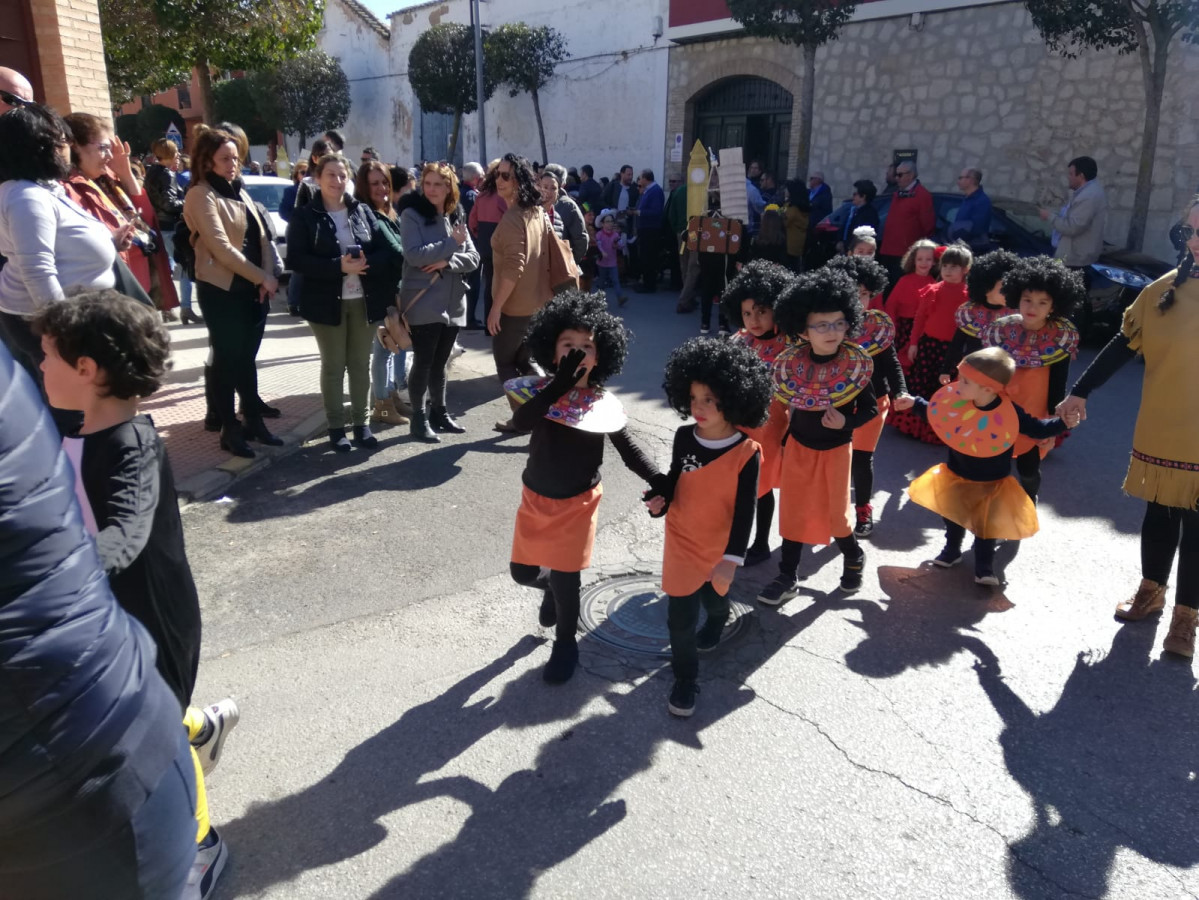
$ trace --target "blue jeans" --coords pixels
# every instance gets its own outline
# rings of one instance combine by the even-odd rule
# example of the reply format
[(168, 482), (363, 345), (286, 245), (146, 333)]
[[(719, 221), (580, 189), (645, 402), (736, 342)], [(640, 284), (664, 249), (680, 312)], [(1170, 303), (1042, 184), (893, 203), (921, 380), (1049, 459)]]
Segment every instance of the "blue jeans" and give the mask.
[(392, 354), (383, 346), (376, 333), (372, 346), (370, 372), (372, 394), (375, 401), (387, 399), (393, 390), (406, 387), (406, 365), (407, 351), (402, 351)]
[(612, 296), (619, 297), (623, 295), (620, 284), (618, 268), (598, 266), (596, 277), (593, 282), (592, 292), (603, 290), (609, 292)]
[(162, 230), (161, 235), (165, 251), (170, 262), (173, 273), (177, 268), (180, 280), (180, 292), (179, 296), (181, 308), (189, 311), (192, 307), (192, 283), (181, 266), (177, 266), (174, 262), (174, 231)]

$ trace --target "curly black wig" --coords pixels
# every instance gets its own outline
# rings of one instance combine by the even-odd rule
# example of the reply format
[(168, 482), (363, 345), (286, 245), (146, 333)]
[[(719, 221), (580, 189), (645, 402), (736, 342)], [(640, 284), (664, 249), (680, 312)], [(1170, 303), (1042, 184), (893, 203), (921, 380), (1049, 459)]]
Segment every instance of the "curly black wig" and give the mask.
[(981, 305), (987, 305), (986, 295), (1018, 264), (1020, 258), (1010, 251), (996, 250), (976, 258), (967, 276), (967, 292), (970, 300)]
[(1026, 291), (1043, 291), (1049, 295), (1052, 301), (1051, 318), (1068, 319), (1077, 305), (1086, 299), (1085, 283), (1081, 274), (1067, 268), (1061, 260), (1046, 256), (1019, 259), (1017, 263), (1003, 278), (1003, 292), (1008, 308), (1018, 309), (1022, 294)]
[(690, 417), (690, 386), (696, 382), (706, 385), (716, 397), (718, 408), (731, 426), (758, 427), (766, 422), (773, 393), (773, 386), (769, 371), (755, 352), (743, 343), (712, 338), (692, 338), (673, 351), (667, 359), (663, 386), (670, 406), (684, 418)]
[(846, 256), (836, 256), (826, 264), (826, 268), (843, 271), (851, 277), (857, 285), (865, 287), (872, 297), (883, 292), (889, 284), (889, 278), (886, 268), (872, 257)]
[(781, 332), (794, 339), (807, 330), (809, 313), (842, 312), (849, 326), (845, 338), (852, 338), (858, 334), (864, 310), (859, 300), (857, 282), (843, 270), (825, 267), (799, 276), (778, 301), (775, 308), (775, 323)]
[(555, 354), (558, 337), (566, 330), (577, 330), (591, 333), (596, 346), (596, 363), (589, 375), (589, 385), (598, 387), (621, 371), (627, 356), (630, 335), (622, 320), (609, 312), (603, 291), (589, 294), (572, 288), (553, 297), (531, 320), (526, 339), (532, 357), (548, 372), (556, 372)]
[(727, 322), (736, 324), (742, 321), (742, 302), (751, 298), (757, 307), (773, 308), (778, 298), (795, 279), (795, 274), (783, 266), (764, 260), (756, 260), (748, 263), (741, 270), (728, 284), (721, 298), (722, 307)]
[(168, 333), (155, 309), (110, 289), (75, 293), (65, 302), (48, 304), (36, 315), (32, 323), (35, 334), (49, 336), (61, 358), (73, 367), (81, 357), (90, 357), (104, 374), (106, 394), (122, 399), (150, 396), (160, 387), (169, 368), (170, 342)]
[[(523, 209), (531, 209), (542, 205), (542, 197), (536, 176), (528, 159), (510, 152), (504, 155), (500, 161), (508, 163), (515, 181), (517, 205)], [(496, 193), (496, 185), (499, 175), (498, 163), (490, 169), (483, 182), (483, 190)]]

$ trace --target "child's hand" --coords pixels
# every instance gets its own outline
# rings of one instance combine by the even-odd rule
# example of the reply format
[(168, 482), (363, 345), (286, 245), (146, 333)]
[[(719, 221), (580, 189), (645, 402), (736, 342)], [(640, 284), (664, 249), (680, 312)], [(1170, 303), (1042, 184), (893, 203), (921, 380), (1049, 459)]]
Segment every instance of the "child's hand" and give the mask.
[(659, 495), (655, 495), (643, 501), (651, 516), (656, 517), (661, 516), (666, 507), (665, 498)]
[(907, 355), (909, 362), (914, 362), (916, 358), (917, 352), (918, 347), (914, 344), (907, 347)]
[(737, 566), (735, 562), (728, 560), (721, 560), (713, 569), (709, 579), (718, 592), (723, 595), (727, 593), (732, 583)]
[(839, 430), (845, 427), (846, 421), (844, 414), (831, 406), (826, 409), (822, 418), (822, 424), (827, 428), (834, 430)]
[(949, 374), (941, 374), (939, 377), (939, 383), (942, 385), (946, 385), (948, 384), (953, 380)]
[(1053, 448), (1056, 442), (1056, 438), (1048, 438), (1036, 442), (1037, 446), (1042, 449), (1048, 450)]
[(896, 397), (893, 404), (893, 408), (897, 411), (903, 411), (910, 410), (915, 404), (914, 398), (910, 394), (902, 393)]

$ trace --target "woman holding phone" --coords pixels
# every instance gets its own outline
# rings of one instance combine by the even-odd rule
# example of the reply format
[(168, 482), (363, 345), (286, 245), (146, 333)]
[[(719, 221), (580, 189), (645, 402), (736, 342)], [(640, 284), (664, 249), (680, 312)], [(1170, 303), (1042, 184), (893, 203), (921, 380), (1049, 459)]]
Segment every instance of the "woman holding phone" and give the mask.
[(348, 372), (354, 447), (373, 448), (379, 444), (368, 427), (371, 349), (374, 333), (363, 276), (378, 245), (376, 230), (380, 227), (367, 206), (346, 192), (352, 178), (349, 163), (341, 154), (326, 153), (308, 170), (319, 190), (307, 205), (295, 207), (287, 228), (287, 259), (289, 268), (302, 276), (298, 299), (300, 315), (309, 322), (316, 338), (321, 360), (320, 381), (330, 443), (337, 452), (349, 452), (352, 444), (346, 433), (343, 381)]

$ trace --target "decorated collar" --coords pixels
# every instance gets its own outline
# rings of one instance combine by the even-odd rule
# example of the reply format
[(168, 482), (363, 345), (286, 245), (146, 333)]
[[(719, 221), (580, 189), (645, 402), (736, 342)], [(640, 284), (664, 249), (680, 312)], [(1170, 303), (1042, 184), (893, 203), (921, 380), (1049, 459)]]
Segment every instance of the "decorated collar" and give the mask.
[(851, 401), (870, 383), (873, 372), (873, 363), (866, 351), (852, 341), (843, 341), (833, 359), (825, 361), (817, 361), (812, 357), (810, 344), (805, 342), (789, 346), (779, 354), (774, 364), (772, 374), (775, 385), (775, 397), (781, 401), (801, 410), (816, 410), (843, 405)]
[(998, 318), (1007, 313), (1008, 308), (1004, 306), (994, 307), (969, 301), (959, 306), (955, 313), (955, 322), (960, 330), (968, 336), (974, 338), (979, 337), (980, 333)]
[(757, 354), (762, 361), (768, 365), (773, 365), (779, 355), (788, 345), (786, 337), (776, 332), (770, 337), (757, 337), (743, 329), (733, 334), (732, 339), (743, 343)]
[(1018, 418), (1015, 405), (1006, 395), (1000, 395), (997, 405), (989, 409), (982, 409), (960, 395), (960, 382), (954, 382), (939, 389), (930, 400), (927, 416), (929, 425), (939, 438), (951, 449), (968, 456), (983, 458), (999, 456), (1013, 446), (1019, 433)]
[(894, 341), (896, 333), (896, 324), (886, 312), (876, 309), (865, 310), (863, 318), (862, 332), (857, 339), (858, 344), (870, 357), (874, 357), (891, 347)]
[(1070, 321), (1062, 319), (1052, 319), (1040, 331), (1030, 331), (1024, 327), (1022, 316), (1018, 314), (999, 317), (980, 333), (984, 346), (1002, 348), (1012, 356), (1019, 368), (1032, 368), (1052, 365), (1067, 359), (1076, 359), (1080, 339), (1078, 330)]
[[(545, 416), (548, 420), (586, 432), (604, 434), (620, 431), (627, 423), (627, 417), (620, 401), (616, 396), (601, 389), (577, 387), (568, 391), (566, 395), (551, 405)], [(546, 387), (552, 380), (548, 377), (526, 376), (507, 381), (504, 386), (507, 395), (519, 404), (525, 403)]]

